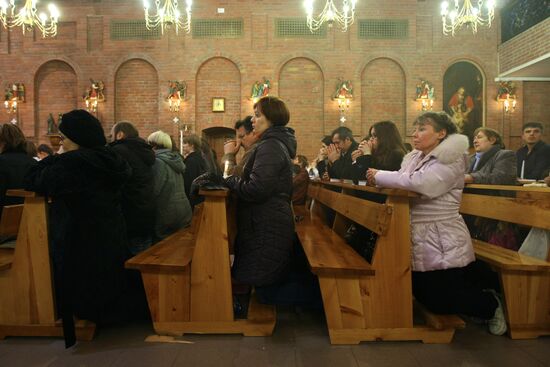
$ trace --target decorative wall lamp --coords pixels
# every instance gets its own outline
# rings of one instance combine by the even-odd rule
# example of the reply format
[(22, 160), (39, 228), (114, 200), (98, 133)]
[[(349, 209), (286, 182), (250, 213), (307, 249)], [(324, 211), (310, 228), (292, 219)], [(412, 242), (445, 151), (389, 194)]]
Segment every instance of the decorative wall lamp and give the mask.
[(432, 84), (426, 80), (421, 79), (420, 83), (416, 84), (416, 101), (421, 102), (421, 111), (431, 111), (433, 107), (434, 99), (434, 88)]
[(338, 105), (340, 113), (340, 125), (343, 126), (346, 120), (345, 113), (349, 109), (351, 100), (353, 99), (353, 88), (352, 84), (350, 80), (344, 80), (340, 77), (337, 85), (336, 90), (332, 97), (333, 99), (338, 101)]
[(167, 100), (169, 104), (169, 108), (170, 112), (179, 112), (182, 100), (186, 97), (187, 86), (185, 82), (181, 81), (171, 80), (169, 83), (169, 90)]
[(143, 0), (146, 24), (146, 28), (149, 30), (160, 26), (161, 30), (161, 34), (164, 34), (164, 30), (173, 26), (175, 29), (176, 34), (179, 34), (179, 28), (183, 28), (186, 33), (189, 33), (191, 28), (191, 12), (192, 0), (185, 0), (185, 15), (183, 18), (178, 7), (178, 0), (164, 0), (161, 6), (161, 0), (155, 0), (156, 13), (152, 15), (149, 14), (149, 0)]
[(0, 22), (6, 28), (21, 26), (23, 34), (35, 27), (39, 29), (43, 38), (48, 36), (52, 37), (56, 36), (58, 20), (60, 15), (59, 11), (55, 5), (51, 3), (48, 5), (49, 17), (43, 12), (38, 13), (37, 6), (38, 0), (25, 0), (23, 6), (16, 7), (15, 0), (0, 0)]
[(506, 113), (510, 112), (514, 112), (517, 105), (516, 88), (515, 84), (510, 81), (504, 81), (500, 83), (497, 93), (496, 101), (502, 102), (503, 106), (503, 111)]
[(254, 104), (261, 98), (269, 95), (270, 89), (270, 82), (267, 78), (263, 77), (263, 82), (256, 81), (253, 85), (251, 91), (251, 95), (250, 99), (252, 100)]
[(23, 83), (14, 83), (12, 84), (8, 84), (5, 89), (5, 93), (4, 108), (8, 114), (12, 114), (16, 115), (12, 118), (11, 123), (17, 124), (19, 120), (19, 111), (20, 103), (25, 101), (25, 88)]
[(95, 81), (92, 79), (90, 79), (91, 85), (87, 89), (83, 96), (84, 102), (85, 100), (86, 109), (90, 112), (96, 113), (98, 110), (98, 102), (105, 102), (104, 89), (104, 85), (103, 81)]

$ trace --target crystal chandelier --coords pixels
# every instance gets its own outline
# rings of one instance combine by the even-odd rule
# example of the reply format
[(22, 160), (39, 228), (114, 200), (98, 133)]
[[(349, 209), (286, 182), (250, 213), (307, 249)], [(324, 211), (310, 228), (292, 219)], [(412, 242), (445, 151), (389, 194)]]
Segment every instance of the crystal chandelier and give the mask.
[(191, 12), (192, 0), (185, 0), (186, 5), (185, 10), (186, 16), (185, 14), (184, 20), (178, 8), (178, 0), (164, 0), (161, 6), (161, 0), (155, 0), (156, 14), (154, 15), (149, 15), (149, 4), (148, 0), (143, 0), (146, 24), (147, 29), (150, 30), (159, 26), (163, 35), (165, 28), (175, 27), (176, 34), (179, 34), (179, 28), (183, 28), (185, 32), (189, 33), (191, 28)]
[(476, 6), (472, 5), (472, 0), (463, 0), (462, 6), (459, 6), (459, 0), (454, 0), (454, 9), (449, 11), (449, 2), (444, 0), (441, 4), (441, 13), (443, 25), (443, 32), (446, 36), (450, 33), (453, 37), (456, 31), (464, 25), (471, 27), (473, 35), (477, 32), (477, 25), (490, 27), (494, 16), (496, 1), (494, 0), (487, 0), (485, 6), (483, 6), (484, 0), (478, 0)]
[(44, 12), (37, 13), (37, 6), (38, 0), (25, 0), (24, 5), (18, 9), (15, 4), (15, 0), (0, 0), (0, 21), (5, 28), (9, 28), (21, 26), (24, 35), (25, 31), (30, 31), (33, 27), (37, 27), (41, 32), (44, 38), (48, 36), (52, 37), (56, 36), (57, 32), (58, 19), (60, 14), (56, 6), (51, 3), (48, 6), (49, 16)]
[(311, 32), (319, 30), (323, 23), (327, 22), (328, 26), (332, 27), (335, 22), (341, 26), (343, 32), (346, 32), (348, 28), (354, 21), (354, 15), (356, 0), (350, 0), (352, 1), (344, 0), (342, 2), (342, 11), (338, 10), (333, 0), (327, 0), (327, 1), (321, 13), (317, 16), (313, 16), (314, 0), (305, 0), (304, 5), (307, 15), (307, 24)]

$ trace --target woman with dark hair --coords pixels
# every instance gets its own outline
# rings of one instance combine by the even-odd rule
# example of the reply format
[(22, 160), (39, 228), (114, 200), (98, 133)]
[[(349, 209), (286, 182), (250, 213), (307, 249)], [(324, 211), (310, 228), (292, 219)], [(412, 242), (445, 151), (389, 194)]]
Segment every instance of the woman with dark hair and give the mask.
[(514, 185), (516, 182), (516, 155), (513, 151), (504, 149), (504, 145), (501, 136), (496, 130), (485, 127), (480, 127), (474, 131), (474, 148), (476, 153), (470, 157), (467, 173), (465, 176), (465, 183), (489, 184), (502, 185)]
[(225, 182), (238, 199), (238, 232), (235, 244), (235, 259), (232, 272), (235, 280), (241, 283), (259, 287), (271, 285), (282, 281), (288, 272), (294, 236), (294, 222), (290, 203), (292, 192), (292, 160), (295, 156), (297, 145), (293, 130), (286, 127), (290, 118), (289, 112), (284, 102), (276, 97), (267, 96), (260, 99), (254, 106), (253, 128), (255, 133), (260, 139), (246, 163), (240, 176), (230, 176)]
[(192, 198), (190, 194), (192, 182), (199, 176), (208, 171), (208, 166), (201, 152), (201, 139), (196, 135), (191, 135), (187, 136), (184, 136), (182, 140), (182, 148), (184, 157), (185, 169), (184, 177), (185, 191), (186, 195), (189, 200), (192, 207), (198, 203), (197, 198)]
[(381, 121), (376, 123), (370, 128), (368, 136), (363, 139), (359, 145), (359, 149), (352, 153), (352, 160), (356, 163), (353, 165), (354, 181), (366, 180), (366, 173), (369, 168), (373, 168), (394, 171), (399, 170), (403, 158), (406, 153), (401, 137), (397, 128), (392, 121)]
[(480, 284), (472, 281), (470, 264), (474, 262), (475, 258), (469, 232), (459, 211), (464, 183), (464, 174), (466, 166), (466, 152), (469, 144), (466, 136), (457, 134), (457, 128), (452, 118), (445, 113), (427, 112), (418, 117), (414, 124), (413, 142), (415, 149), (405, 157), (401, 169), (397, 172), (369, 169), (367, 175), (369, 183), (386, 188), (396, 188), (417, 192), (420, 196), (410, 199), (410, 211), (412, 254), (412, 279), (414, 296), (431, 311), (440, 314), (463, 314), (489, 320), (489, 331), (496, 335), (503, 335), (507, 328), (501, 303), (496, 293), (485, 290)]
[(27, 154), (26, 150), (27, 146), (25, 138), (22, 132), (16, 125), (10, 124), (0, 125), (0, 215), (1, 217), (3, 207), (7, 205), (23, 204), (23, 198), (10, 197), (6, 196), (7, 189), (22, 189), (25, 174), (31, 166), (35, 165), (35, 160)]

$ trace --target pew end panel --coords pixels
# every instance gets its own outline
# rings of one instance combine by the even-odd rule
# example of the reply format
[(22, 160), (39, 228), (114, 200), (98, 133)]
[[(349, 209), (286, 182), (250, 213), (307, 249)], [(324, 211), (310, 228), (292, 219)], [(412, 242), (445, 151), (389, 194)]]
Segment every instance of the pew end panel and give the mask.
[[(24, 202), (18, 230), (16, 245), (12, 252), (13, 256), (11, 266), (0, 271), (0, 329), (0, 339), (10, 336), (64, 336), (61, 322), (57, 319), (49, 245), (46, 206), (45, 199), (32, 192), (21, 190), (8, 190), (7, 195), (11, 196), (24, 197)], [(77, 338), (81, 340), (92, 340), (96, 327), (94, 323), (82, 320), (75, 323)]]

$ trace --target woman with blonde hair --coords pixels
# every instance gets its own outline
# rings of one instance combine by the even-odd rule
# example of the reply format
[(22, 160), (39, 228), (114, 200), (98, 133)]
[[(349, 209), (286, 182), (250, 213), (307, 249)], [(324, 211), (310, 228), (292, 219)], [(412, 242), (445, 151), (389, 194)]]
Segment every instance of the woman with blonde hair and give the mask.
[(154, 242), (158, 241), (177, 231), (177, 230), (190, 224), (192, 215), (192, 210), (188, 199), (185, 193), (184, 175), (186, 167), (181, 156), (172, 150), (172, 142), (170, 136), (166, 133), (160, 130), (150, 134), (147, 140), (154, 150), (156, 158), (153, 168), (154, 173), (153, 198), (156, 207), (154, 232), (153, 235)]

